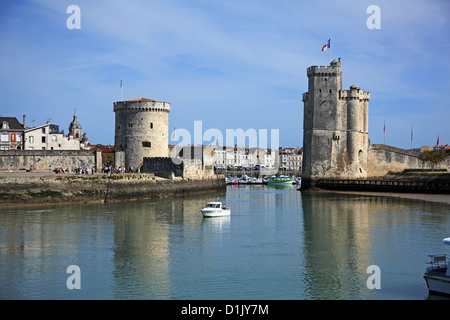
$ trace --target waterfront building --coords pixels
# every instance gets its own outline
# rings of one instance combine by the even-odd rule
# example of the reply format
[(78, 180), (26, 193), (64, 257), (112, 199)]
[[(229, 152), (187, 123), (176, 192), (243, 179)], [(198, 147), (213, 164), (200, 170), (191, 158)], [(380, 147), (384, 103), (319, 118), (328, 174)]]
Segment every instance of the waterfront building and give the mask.
[(279, 170), (281, 173), (288, 174), (301, 175), (302, 161), (302, 149), (296, 148), (280, 148), (279, 155)]
[(64, 131), (60, 131), (58, 125), (52, 124), (49, 121), (45, 124), (40, 126), (29, 128), (25, 130), (25, 140), (24, 144), (25, 146), (24, 150), (80, 150), (80, 139), (75, 139), (70, 136), (65, 136)]
[(24, 117), (24, 123), (22, 124), (14, 117), (0, 117), (0, 150), (23, 150), (23, 140), (25, 125), (25, 115)]
[(48, 121), (43, 125), (29, 128), (26, 124), (26, 117), (24, 114), (22, 124), (14, 117), (0, 117), (1, 146), (1, 150), (73, 150), (88, 149), (88, 140), (85, 132), (82, 136), (81, 129), (81, 125), (77, 119), (76, 114), (69, 128), (70, 134), (65, 137), (64, 130), (60, 130), (58, 125), (52, 124)]
[(214, 146), (214, 164), (217, 170), (227, 170), (242, 169), (249, 170), (257, 168), (255, 167), (264, 168), (277, 168), (279, 161), (278, 156), (278, 152), (270, 149), (250, 147), (244, 147)]

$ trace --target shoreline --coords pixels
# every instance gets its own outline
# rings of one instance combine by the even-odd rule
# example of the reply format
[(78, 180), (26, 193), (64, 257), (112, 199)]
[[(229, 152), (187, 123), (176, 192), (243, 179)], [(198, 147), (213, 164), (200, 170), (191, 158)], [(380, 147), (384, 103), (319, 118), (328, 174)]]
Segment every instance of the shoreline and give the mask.
[(404, 199), (417, 200), (431, 202), (435, 202), (442, 203), (450, 205), (450, 195), (444, 194), (413, 193), (388, 192), (376, 191), (348, 191), (336, 190), (320, 189), (318, 188), (313, 190), (301, 191), (304, 192), (311, 192), (334, 193), (352, 195), (379, 196), (386, 197), (400, 198)]
[(25, 208), (41, 206), (70, 205), (127, 201), (134, 201), (172, 197), (220, 191), (226, 189), (225, 178), (220, 176), (203, 180), (196, 180), (179, 178), (173, 179), (168, 179), (149, 174), (136, 173), (116, 174), (63, 175), (57, 174), (40, 173), (34, 174), (11, 173), (7, 174), (0, 174), (0, 209)]

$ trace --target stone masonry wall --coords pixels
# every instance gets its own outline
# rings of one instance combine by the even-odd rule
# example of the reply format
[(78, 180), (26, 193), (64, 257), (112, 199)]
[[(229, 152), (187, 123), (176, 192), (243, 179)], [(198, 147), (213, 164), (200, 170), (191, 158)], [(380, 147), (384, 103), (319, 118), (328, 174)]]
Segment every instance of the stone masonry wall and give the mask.
[(81, 150), (7, 150), (5, 151), (0, 151), (0, 170), (28, 170), (32, 166), (34, 171), (51, 171), (57, 168), (67, 169), (71, 170), (75, 168), (85, 168), (89, 169), (96, 168), (100, 162), (97, 161), (98, 155), (102, 156), (100, 152), (87, 151)]
[(401, 172), (406, 169), (450, 169), (450, 158), (438, 164), (434, 164), (430, 162), (424, 162), (418, 158), (419, 154), (415, 152), (410, 151), (390, 146), (377, 144), (370, 146), (368, 154), (368, 166), (367, 170), (368, 174), (368, 178), (384, 176), (390, 172)]
[(42, 176), (29, 174), (31, 176), (10, 177), (2, 176), (0, 186), (0, 203), (32, 204), (37, 203), (71, 203), (93, 201), (121, 201), (139, 199), (158, 198), (197, 193), (223, 191), (226, 187), (224, 176), (220, 175), (208, 180), (200, 181), (191, 181), (178, 178), (171, 180), (159, 178), (151, 174), (87, 175), (56, 175)]

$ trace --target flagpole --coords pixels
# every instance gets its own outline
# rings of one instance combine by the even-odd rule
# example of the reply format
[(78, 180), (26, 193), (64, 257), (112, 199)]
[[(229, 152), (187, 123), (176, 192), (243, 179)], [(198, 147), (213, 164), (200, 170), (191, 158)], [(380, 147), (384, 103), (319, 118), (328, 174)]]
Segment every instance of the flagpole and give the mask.
[(329, 62), (331, 65), (331, 36), (329, 39), (329, 46), (330, 44), (329, 51)]
[(385, 120), (384, 123), (384, 146), (386, 144), (385, 141)]
[(123, 76), (121, 76), (121, 86), (120, 84), (121, 92), (121, 101), (123, 101)]
[(413, 148), (413, 127), (411, 127), (411, 151)]

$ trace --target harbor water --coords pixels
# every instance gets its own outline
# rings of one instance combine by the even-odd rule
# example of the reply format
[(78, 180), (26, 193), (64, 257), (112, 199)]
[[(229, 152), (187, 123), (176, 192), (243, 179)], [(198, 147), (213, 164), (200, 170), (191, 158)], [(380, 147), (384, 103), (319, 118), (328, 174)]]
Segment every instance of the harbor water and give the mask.
[[(294, 300), (339, 299), (372, 300), (421, 300), (430, 298), (423, 276), (429, 254), (450, 253), (441, 240), (450, 236), (450, 208), (448, 204), (390, 197), (328, 193), (302, 193), (291, 187), (254, 186), (228, 186), (226, 192), (162, 199), (96, 204), (45, 206), (37, 208), (0, 209), (0, 299), (79, 299), (224, 300)], [(208, 202), (216, 200), (217, 196), (231, 208), (231, 217), (203, 218), (199, 210)], [(78, 283), (78, 288), (70, 288), (70, 283)]]

